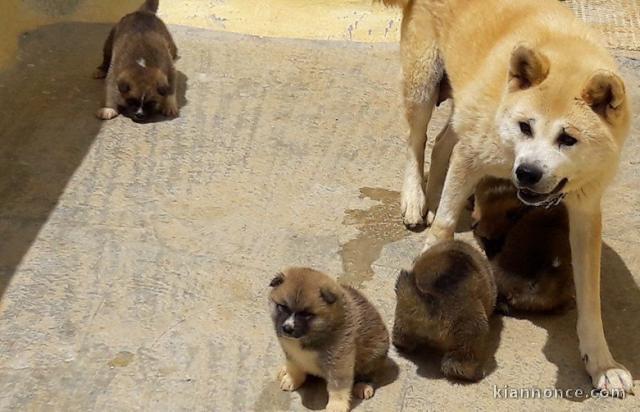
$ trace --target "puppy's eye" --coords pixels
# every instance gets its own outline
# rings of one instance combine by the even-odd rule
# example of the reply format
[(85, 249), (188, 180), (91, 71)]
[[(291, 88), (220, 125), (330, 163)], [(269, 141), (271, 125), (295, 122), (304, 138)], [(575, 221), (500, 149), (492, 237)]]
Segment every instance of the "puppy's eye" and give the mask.
[(521, 133), (529, 137), (531, 137), (533, 133), (532, 130), (531, 126), (526, 122), (519, 122), (519, 126)]
[(561, 133), (563, 134), (560, 134), (557, 140), (558, 144), (561, 146), (572, 146), (576, 144), (577, 143), (577, 139), (565, 133)]
[(302, 312), (298, 312), (298, 315), (306, 319), (310, 319), (314, 317), (314, 314), (307, 311), (300, 311)]
[(280, 304), (276, 304), (277, 309), (279, 312), (286, 313), (290, 313), (289, 308), (287, 306)]

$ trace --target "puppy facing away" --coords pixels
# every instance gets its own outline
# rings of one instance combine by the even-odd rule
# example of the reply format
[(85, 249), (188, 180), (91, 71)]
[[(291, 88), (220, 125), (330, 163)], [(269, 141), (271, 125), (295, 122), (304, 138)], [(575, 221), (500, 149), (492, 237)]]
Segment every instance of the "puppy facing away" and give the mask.
[(505, 313), (515, 311), (550, 311), (565, 307), (574, 300), (574, 290), (569, 237), (569, 225), (566, 207), (562, 204), (548, 208), (526, 206), (517, 198), (517, 190), (509, 180), (493, 178), (485, 178), (479, 184), (476, 190), (476, 199), (472, 216), (474, 236), (490, 260), (498, 291), (498, 309)]
[(278, 274), (271, 282), (270, 304), (276, 334), (286, 357), (286, 362), (278, 374), (281, 389), (288, 391), (294, 391), (303, 384), (308, 374), (326, 379), (329, 396), (327, 411), (348, 411), (350, 407), (351, 393), (362, 399), (373, 397), (376, 374), (385, 364), (389, 345), (389, 335), (380, 315), (370, 302), (358, 291), (348, 286), (342, 286), (326, 274), (309, 268), (293, 267)]
[(397, 302), (392, 336), (393, 344), (402, 351), (412, 352), (423, 346), (431, 347), (444, 352), (441, 367), (443, 374), (449, 378), (479, 381), (484, 375), (483, 368), (486, 356), (486, 348), (489, 329), (489, 318), (493, 312), (496, 299), (496, 288), (487, 260), (469, 244), (456, 240), (450, 240), (438, 244), (424, 252), (416, 261), (411, 271), (401, 271), (395, 287)]
[(95, 78), (106, 78), (105, 105), (95, 113), (99, 119), (107, 120), (115, 117), (121, 112), (137, 121), (144, 121), (148, 116), (158, 112), (170, 117), (178, 115), (178, 108), (176, 98), (176, 75), (173, 61), (177, 59), (177, 48), (166, 26), (156, 15), (159, 0), (146, 0), (138, 10), (123, 17), (111, 31), (104, 45), (102, 63), (93, 74)]

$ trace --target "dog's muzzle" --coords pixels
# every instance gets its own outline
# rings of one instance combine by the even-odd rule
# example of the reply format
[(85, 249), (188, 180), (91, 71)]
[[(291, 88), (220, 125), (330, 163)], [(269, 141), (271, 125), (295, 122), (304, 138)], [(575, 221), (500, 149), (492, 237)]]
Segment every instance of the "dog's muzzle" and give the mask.
[(568, 182), (568, 178), (563, 178), (550, 193), (539, 193), (526, 188), (518, 188), (518, 197), (524, 204), (532, 206), (543, 206), (547, 208), (555, 206), (561, 202), (566, 195), (562, 190)]

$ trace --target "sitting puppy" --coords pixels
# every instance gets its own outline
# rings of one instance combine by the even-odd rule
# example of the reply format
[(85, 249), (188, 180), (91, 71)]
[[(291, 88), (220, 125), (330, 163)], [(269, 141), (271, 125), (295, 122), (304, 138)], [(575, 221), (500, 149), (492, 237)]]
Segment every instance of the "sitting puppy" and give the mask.
[(488, 263), (481, 253), (465, 242), (454, 240), (450, 240), (438, 244), (424, 252), (416, 261), (412, 270), (401, 272), (395, 287), (397, 301), (393, 331), (393, 343), (400, 350), (410, 352), (425, 344), (445, 352), (440, 368), (446, 377), (474, 381), (480, 380), (484, 375), (483, 367), (486, 355), (485, 350), (489, 329), (489, 318), (493, 312), (496, 299), (496, 288)]
[(111, 31), (104, 45), (102, 63), (93, 74), (95, 78), (106, 78), (105, 106), (97, 111), (97, 117), (106, 120), (116, 117), (122, 109), (126, 115), (137, 121), (143, 121), (151, 114), (160, 111), (166, 116), (175, 116), (179, 113), (176, 98), (176, 75), (173, 63), (177, 56), (177, 48), (165, 24), (156, 15), (159, 0), (146, 0), (139, 10), (124, 17)]
[(380, 315), (364, 296), (350, 286), (342, 286), (326, 274), (307, 268), (289, 268), (275, 277), (271, 282), (272, 290), (270, 294), (273, 320), (277, 337), (286, 355), (286, 363), (279, 372), (278, 379), (283, 390), (292, 391), (300, 387), (308, 374), (324, 378), (327, 382), (329, 397), (327, 411), (349, 411), (352, 389), (356, 397), (367, 399), (374, 395), (373, 379), (386, 362), (389, 345), (389, 335)]
[(498, 310), (507, 314), (514, 310), (535, 311), (551, 311), (565, 307), (574, 300), (568, 216), (566, 207), (562, 204), (549, 208), (526, 206), (519, 201), (516, 189), (509, 180), (490, 178), (486, 178), (481, 181), (476, 190), (474, 210), (472, 214), (474, 235), (490, 260), (498, 290)]

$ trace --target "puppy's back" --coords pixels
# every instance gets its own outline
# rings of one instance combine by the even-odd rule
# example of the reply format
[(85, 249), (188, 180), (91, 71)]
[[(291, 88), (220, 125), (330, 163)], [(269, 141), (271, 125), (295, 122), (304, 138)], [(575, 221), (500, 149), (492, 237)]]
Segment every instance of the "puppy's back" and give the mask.
[(457, 307), (450, 307), (451, 303), (463, 304), (474, 299), (479, 299), (487, 315), (491, 313), (495, 304), (496, 294), (496, 286), (488, 263), (481, 253), (467, 243), (456, 240), (449, 240), (436, 245), (421, 255), (416, 262), (413, 269), (416, 288), (424, 298), (431, 300), (443, 310), (450, 310), (455, 311)]
[(377, 309), (372, 305), (364, 295), (354, 288), (350, 286), (342, 286), (350, 297), (352, 304), (350, 309), (354, 320), (355, 332), (356, 354), (356, 374), (367, 374), (372, 372), (381, 366), (380, 364), (386, 357), (389, 346), (389, 335), (387, 329), (381, 316)]

